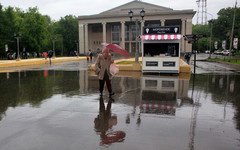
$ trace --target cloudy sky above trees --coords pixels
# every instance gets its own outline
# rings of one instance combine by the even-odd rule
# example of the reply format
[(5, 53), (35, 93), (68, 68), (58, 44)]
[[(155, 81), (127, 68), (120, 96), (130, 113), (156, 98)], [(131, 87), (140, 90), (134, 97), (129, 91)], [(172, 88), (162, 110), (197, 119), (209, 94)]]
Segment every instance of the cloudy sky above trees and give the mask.
[[(133, 1), (131, 0), (1, 0), (0, 3), (5, 7), (11, 6), (14, 7), (18, 7), (25, 11), (30, 7), (34, 7), (37, 6), (41, 14), (50, 16), (54, 20), (59, 20), (60, 18), (70, 14), (76, 16), (88, 15), (97, 14), (112, 8), (117, 7), (124, 4)], [(169, 7), (175, 10), (190, 9), (197, 11), (198, 9), (196, 2), (196, 0), (141, 0), (144, 2), (153, 4), (165, 7)], [(236, 0), (207, 0), (207, 4), (208, 20), (212, 18), (211, 15), (213, 15), (213, 18), (217, 18), (217, 13), (220, 9), (230, 7), (234, 7)], [(196, 14), (193, 19), (193, 23), (196, 23)], [(237, 6), (239, 7), (239, 3)]]

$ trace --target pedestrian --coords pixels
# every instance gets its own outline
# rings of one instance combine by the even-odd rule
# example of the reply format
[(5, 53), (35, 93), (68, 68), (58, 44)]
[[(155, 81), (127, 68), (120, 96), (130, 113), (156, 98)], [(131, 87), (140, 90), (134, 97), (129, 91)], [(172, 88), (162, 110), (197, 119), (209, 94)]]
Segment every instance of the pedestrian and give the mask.
[(26, 60), (28, 56), (28, 55), (25, 49), (24, 54)]
[(86, 54), (87, 62), (89, 62), (90, 55), (88, 50), (88, 52)]
[(112, 92), (112, 88), (111, 83), (112, 76), (110, 72), (110, 66), (113, 62), (112, 57), (111, 59), (111, 54), (110, 54), (108, 49), (104, 49), (101, 54), (98, 55), (95, 65), (95, 69), (97, 76), (98, 74), (99, 82), (99, 86), (100, 96), (103, 96), (103, 92), (105, 81), (106, 83), (109, 94), (109, 98), (110, 97), (115, 94)]
[(189, 61), (191, 57), (191, 54), (190, 53), (186, 53), (184, 57), (186, 60), (189, 65)]
[(49, 50), (48, 53), (49, 61), (51, 66), (51, 59), (53, 55), (53, 51), (51, 50)]
[(92, 62), (93, 53), (90, 48), (89, 51), (90, 61)]
[(43, 52), (43, 54), (46, 61), (47, 59), (48, 53), (47, 52)]

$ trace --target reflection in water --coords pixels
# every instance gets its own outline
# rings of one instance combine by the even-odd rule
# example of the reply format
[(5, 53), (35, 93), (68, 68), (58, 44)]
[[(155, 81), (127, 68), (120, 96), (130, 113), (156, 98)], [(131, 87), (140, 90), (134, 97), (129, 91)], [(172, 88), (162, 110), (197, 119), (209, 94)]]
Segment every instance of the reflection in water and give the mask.
[(99, 100), (99, 115), (95, 118), (94, 122), (95, 126), (95, 131), (100, 134), (100, 138), (101, 140), (100, 145), (110, 144), (116, 142), (123, 142), (126, 134), (122, 131), (114, 131), (113, 132), (112, 127), (117, 125), (117, 117), (116, 115), (112, 115), (111, 110), (113, 99), (109, 99), (106, 109), (105, 107), (103, 97), (101, 96)]
[(78, 81), (80, 77), (77, 71), (57, 71), (50, 70), (46, 71), (30, 71), (20, 72), (6, 73), (7, 75), (6, 77), (5, 73), (0, 73), (0, 121), (8, 107), (13, 107), (20, 106), (25, 104), (29, 104), (34, 107), (38, 107), (41, 105), (42, 101), (53, 96), (55, 94), (64, 94), (67, 96), (78, 95), (80, 87)]
[[(185, 114), (187, 119), (193, 125), (190, 130), (194, 131), (196, 126), (196, 135), (199, 136), (198, 131), (205, 128), (205, 124), (210, 125), (206, 122), (213, 113), (217, 113), (220, 117), (214, 120), (218, 124), (219, 120), (224, 123), (224, 121), (234, 123), (236, 129), (240, 130), (240, 103), (239, 99), (240, 95), (240, 75), (225, 75), (205, 74), (203, 75), (195, 75), (195, 80), (193, 85), (193, 76), (190, 80), (185, 80), (175, 76), (146, 76), (136, 79), (129, 77), (115, 77), (113, 80), (113, 87), (115, 94), (115, 104), (122, 108), (121, 104), (126, 105), (131, 108), (124, 116), (122, 120), (117, 124), (126, 123), (128, 128), (134, 124), (141, 125), (138, 129), (140, 131), (148, 125), (147, 120), (153, 116), (159, 119), (155, 120), (165, 120), (164, 114), (171, 118), (176, 118), (174, 124), (179, 122), (179, 116), (183, 118)], [(7, 115), (6, 111), (11, 107), (21, 106), (29, 103), (31, 107), (40, 107), (44, 100), (49, 99), (56, 94), (60, 94), (66, 97), (72, 97), (93, 95), (94, 96), (98, 95), (98, 81), (97, 77), (88, 75), (87, 71), (58, 71), (48, 70), (48, 73), (41, 71), (32, 71), (9, 73), (0, 73), (0, 120)], [(108, 102), (106, 109), (104, 106), (104, 101), (99, 99), (99, 114), (95, 122), (98, 120), (98, 125), (95, 124), (96, 132), (100, 134), (101, 143), (107, 145), (114, 141), (121, 142), (125, 137), (125, 133), (121, 131), (114, 131), (115, 125), (120, 117), (112, 116), (111, 111), (112, 100)], [(109, 122), (100, 121), (100, 117), (105, 115), (106, 120), (112, 118), (109, 126)], [(233, 120), (229, 119), (229, 110), (234, 111)], [(193, 119), (197, 115), (197, 119), (203, 119), (197, 122)], [(188, 114), (191, 118), (191, 113), (193, 121), (187, 118)], [(188, 106), (194, 107), (191, 111)], [(92, 125), (93, 119), (89, 120)], [(197, 111), (196, 107), (199, 107), (199, 111)], [(199, 142), (198, 137), (195, 139)], [(214, 110), (212, 106), (216, 106)], [(155, 115), (163, 115), (160, 117)], [(202, 129), (198, 127), (202, 125)], [(188, 123), (186, 128), (189, 128)], [(97, 116), (94, 114), (93, 118)], [(130, 132), (128, 137), (130, 137)], [(199, 97), (200, 99), (198, 104)]]
[(44, 71), (44, 77), (47, 77), (48, 75), (48, 70), (44, 70), (43, 73)]
[(179, 87), (178, 77), (165, 77), (143, 76), (142, 79), (142, 90), (141, 95), (142, 101), (140, 105), (140, 109), (141, 113), (151, 113), (158, 114), (175, 115), (176, 110), (176, 106), (180, 105), (180, 103), (177, 103), (178, 97), (178, 85)]
[(223, 106), (223, 120), (225, 117), (226, 113), (225, 109), (228, 105), (232, 105), (236, 112), (234, 116), (234, 118), (236, 122), (236, 127), (239, 131), (240, 129), (240, 105), (239, 101), (240, 93), (240, 76), (238, 75), (218, 75), (212, 74), (214, 75), (196, 75), (195, 77), (195, 81), (194, 86), (196, 87), (191, 87), (197, 90), (203, 90), (204, 93), (206, 93), (206, 96), (209, 95), (211, 96), (211, 100), (215, 103)]

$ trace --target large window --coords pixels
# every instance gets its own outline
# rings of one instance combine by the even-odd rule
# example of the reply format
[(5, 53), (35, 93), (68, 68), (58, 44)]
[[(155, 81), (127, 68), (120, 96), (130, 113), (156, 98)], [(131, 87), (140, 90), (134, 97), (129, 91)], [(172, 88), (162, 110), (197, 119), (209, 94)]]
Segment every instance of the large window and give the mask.
[[(135, 24), (133, 25), (125, 25), (125, 41), (136, 41), (136, 32), (137, 34), (136, 29), (136, 25)], [(139, 26), (137, 31), (139, 32)]]
[(115, 41), (119, 42), (117, 41), (120, 41), (120, 33), (121, 29), (120, 31), (120, 25), (112, 25), (112, 39), (113, 43)]

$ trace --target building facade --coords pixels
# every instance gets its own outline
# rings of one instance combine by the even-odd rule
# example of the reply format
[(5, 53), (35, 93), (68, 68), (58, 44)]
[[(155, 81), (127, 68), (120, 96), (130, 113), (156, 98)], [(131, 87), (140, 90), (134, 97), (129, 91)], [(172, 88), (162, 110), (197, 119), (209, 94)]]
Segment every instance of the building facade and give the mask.
[[(140, 1), (132, 1), (130, 2), (115, 8), (106, 11), (96, 15), (84, 16), (78, 16), (79, 30), (79, 54), (85, 54), (90, 49), (96, 52), (97, 48), (102, 49), (101, 43), (105, 42), (110, 43), (117, 44), (124, 48), (128, 51), (130, 55), (134, 56), (136, 50), (138, 46), (141, 47), (141, 42), (136, 42), (137, 35), (142, 35), (144, 26), (156, 27), (163, 26), (180, 26), (181, 31), (181, 35), (192, 34), (192, 19), (196, 12), (192, 10), (173, 10), (173, 9), (151, 4)], [(181, 45), (181, 53), (188, 52), (192, 52), (192, 44), (190, 44), (182, 38)], [(134, 13), (131, 21), (128, 15), (130, 9)], [(140, 15), (140, 13), (144, 9), (145, 13), (144, 19)]]

